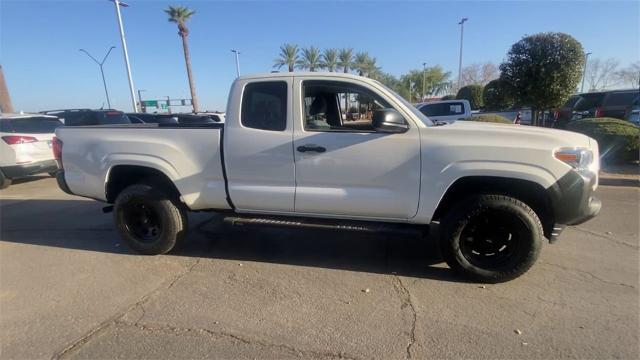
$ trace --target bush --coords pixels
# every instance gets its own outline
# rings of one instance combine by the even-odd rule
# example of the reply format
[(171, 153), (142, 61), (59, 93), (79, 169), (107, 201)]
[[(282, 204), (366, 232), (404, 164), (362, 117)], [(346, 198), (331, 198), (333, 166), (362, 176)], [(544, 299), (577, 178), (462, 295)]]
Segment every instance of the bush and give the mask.
[(491, 81), (485, 85), (483, 92), (483, 100), (485, 108), (491, 110), (503, 110), (509, 108), (514, 105), (514, 101), (511, 90), (506, 82), (498, 79)]
[(581, 133), (595, 139), (598, 143), (600, 151), (601, 160), (608, 163), (617, 163), (638, 160), (640, 148), (640, 127), (637, 126), (627, 121), (611, 118), (590, 118), (567, 123), (567, 130)]
[(483, 87), (480, 85), (468, 85), (461, 88), (456, 95), (456, 99), (461, 99), (468, 100), (470, 104), (472, 111), (483, 107)]
[(469, 120), (473, 121), (482, 122), (500, 123), (509, 124), (513, 124), (513, 122), (502, 116), (497, 115), (493, 114), (482, 114), (484, 115), (472, 116)]
[(456, 98), (456, 96), (454, 95), (446, 95), (440, 100), (444, 101), (449, 100), (455, 100)]

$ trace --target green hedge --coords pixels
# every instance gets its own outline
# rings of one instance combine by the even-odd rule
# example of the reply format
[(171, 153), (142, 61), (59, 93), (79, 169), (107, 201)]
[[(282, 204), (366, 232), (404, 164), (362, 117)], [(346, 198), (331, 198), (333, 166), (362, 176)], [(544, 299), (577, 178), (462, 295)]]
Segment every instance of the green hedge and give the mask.
[(485, 114), (483, 115), (473, 116), (469, 119), (468, 120), (480, 122), (503, 123), (508, 124), (513, 124), (513, 122), (502, 116), (497, 115), (493, 114)]
[(593, 138), (598, 142), (601, 158), (604, 162), (613, 163), (617, 163), (638, 160), (640, 148), (640, 128), (627, 121), (611, 118), (590, 118), (569, 122), (567, 126), (567, 130), (581, 133)]
[(469, 101), (472, 110), (480, 109), (484, 106), (483, 101), (483, 89), (484, 89), (482, 85), (468, 85), (461, 88), (456, 95), (456, 99), (461, 100), (459, 99), (464, 99)]

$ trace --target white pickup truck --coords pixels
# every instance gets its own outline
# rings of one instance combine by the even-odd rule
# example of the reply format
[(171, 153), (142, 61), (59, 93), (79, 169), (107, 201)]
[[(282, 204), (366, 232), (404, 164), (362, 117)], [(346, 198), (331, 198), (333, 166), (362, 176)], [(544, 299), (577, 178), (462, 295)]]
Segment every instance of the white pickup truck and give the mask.
[[(426, 230), (431, 223), (440, 223), (440, 252), (452, 269), (482, 282), (498, 282), (512, 279), (526, 272), (537, 260), (544, 238), (554, 241), (566, 225), (579, 224), (599, 214), (600, 201), (593, 196), (598, 184), (599, 157), (597, 141), (576, 133), (532, 127), (465, 122), (437, 126), (408, 102), (375, 80), (346, 74), (328, 73), (277, 73), (240, 77), (233, 83), (228, 101), (226, 122), (193, 126), (166, 124), (143, 124), (58, 128), (53, 146), (58, 165), (57, 182), (65, 192), (113, 204), (104, 208), (113, 211), (117, 229), (131, 248), (142, 254), (165, 254), (185, 237), (188, 211), (214, 211), (222, 213), (230, 224), (329, 228), (358, 231)], [(357, 121), (345, 121), (342, 112), (355, 107), (360, 113)]]

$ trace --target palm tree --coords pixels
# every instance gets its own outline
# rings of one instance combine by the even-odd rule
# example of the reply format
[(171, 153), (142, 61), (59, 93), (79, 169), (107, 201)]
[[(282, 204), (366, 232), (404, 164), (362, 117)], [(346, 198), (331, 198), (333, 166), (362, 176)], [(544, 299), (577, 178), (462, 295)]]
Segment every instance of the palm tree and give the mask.
[(297, 64), (299, 68), (303, 69), (307, 69), (312, 72), (313, 72), (322, 67), (322, 63), (321, 58), (320, 51), (317, 47), (311, 46), (312, 47), (302, 49), (302, 54), (301, 59), (298, 60)]
[(178, 6), (174, 7), (170, 6), (164, 10), (169, 16), (168, 21), (171, 22), (177, 23), (178, 29), (178, 35), (181, 36), (187, 72), (193, 108), (193, 112), (198, 112), (198, 100), (195, 87), (191, 65), (190, 55), (187, 37), (189, 34), (189, 30), (186, 25), (186, 23), (196, 12), (186, 7)]
[(356, 54), (353, 67), (357, 70), (360, 76), (364, 76), (368, 70), (368, 66), (370, 62), (370, 58), (367, 52), (360, 52)]
[(338, 67), (338, 50), (336, 49), (325, 49), (322, 55), (322, 66), (327, 69), (331, 72), (335, 72), (337, 65)]
[(338, 65), (341, 69), (342, 68), (344, 73), (349, 73), (349, 71), (353, 64), (353, 49), (349, 48), (344, 48), (342, 49), (341, 49), (338, 56), (339, 60)]
[(289, 72), (293, 72), (295, 65), (298, 60), (298, 49), (297, 45), (293, 44), (286, 43), (280, 47), (280, 53), (279, 58), (274, 60), (274, 67), (277, 67), (279, 69), (283, 67), (283, 66), (287, 66)]

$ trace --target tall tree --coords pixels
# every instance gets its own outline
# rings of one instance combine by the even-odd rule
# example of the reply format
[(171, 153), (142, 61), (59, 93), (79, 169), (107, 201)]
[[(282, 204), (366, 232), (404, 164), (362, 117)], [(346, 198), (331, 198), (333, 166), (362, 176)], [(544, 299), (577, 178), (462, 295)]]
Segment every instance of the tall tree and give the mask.
[(322, 61), (320, 51), (317, 47), (311, 46), (312, 47), (302, 49), (302, 53), (301, 57), (297, 62), (297, 66), (302, 69), (306, 69), (312, 72), (314, 72), (322, 67)]
[(490, 62), (482, 64), (472, 64), (464, 67), (461, 71), (461, 86), (471, 85), (473, 84), (486, 85), (490, 81), (499, 78), (499, 72), (497, 66)]
[(199, 111), (198, 100), (195, 87), (194, 78), (192, 70), (188, 40), (189, 30), (186, 24), (196, 12), (186, 7), (178, 6), (170, 6), (163, 11), (169, 16), (168, 21), (176, 23), (178, 27), (178, 34), (182, 40), (183, 49), (187, 72), (190, 90), (192, 101), (193, 109), (194, 113)]
[(299, 56), (298, 53), (298, 45), (286, 43), (280, 47), (280, 53), (278, 58), (274, 60), (274, 67), (279, 69), (283, 67), (283, 66), (287, 66), (289, 72), (293, 72)]
[(336, 49), (331, 48), (329, 49), (325, 49), (322, 55), (322, 67), (326, 68), (328, 71), (333, 72), (335, 71), (338, 65), (338, 50)]
[(364, 76), (368, 68), (370, 60), (370, 55), (366, 52), (360, 52), (355, 55), (353, 67), (357, 70), (360, 76)]
[(584, 51), (582, 45), (575, 39), (568, 34), (549, 32), (527, 36), (513, 45), (507, 55), (506, 61), (500, 66), (501, 78), (513, 89), (516, 102), (523, 105), (528, 105), (532, 107), (532, 124), (537, 125), (537, 119), (538, 111), (559, 106), (565, 101), (576, 88), (581, 78), (584, 61)]
[(344, 48), (340, 50), (339, 55), (339, 60), (338, 64), (340, 68), (342, 68), (344, 73), (349, 73), (351, 68), (353, 67), (353, 49), (349, 48)]
[(619, 79), (616, 74), (619, 63), (616, 59), (610, 58), (605, 60), (598, 59), (594, 59), (587, 64), (585, 75), (588, 91), (593, 91), (604, 90), (615, 84)]
[(640, 87), (640, 62), (635, 62), (617, 72), (616, 72), (619, 82), (625, 86), (629, 86), (635, 88)]
[(499, 79), (495, 79), (486, 84), (483, 91), (483, 99), (484, 105), (487, 110), (495, 110), (493, 111), (503, 110), (511, 107), (514, 103), (510, 89), (508, 89), (508, 85)]

